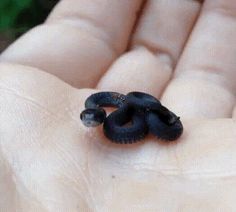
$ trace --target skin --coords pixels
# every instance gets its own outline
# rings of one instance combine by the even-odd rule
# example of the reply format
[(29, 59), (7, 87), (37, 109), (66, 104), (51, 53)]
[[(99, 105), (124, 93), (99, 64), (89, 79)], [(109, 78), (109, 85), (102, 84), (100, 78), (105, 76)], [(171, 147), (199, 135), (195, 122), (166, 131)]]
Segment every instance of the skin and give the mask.
[[(208, 0), (204, 2), (191, 0), (148, 0), (145, 5), (139, 0), (96, 0), (92, 1), (82, 0), (62, 0), (43, 25), (36, 27), (10, 46), (0, 57), (0, 132), (0, 211), (179, 211), (183, 212), (206, 211), (235, 211), (236, 179), (236, 115), (235, 102), (236, 80), (236, 7), (235, 0)], [(108, 90), (126, 93), (135, 90), (147, 92), (161, 99), (162, 103), (180, 116), (184, 126), (184, 133), (178, 141), (166, 144), (151, 136), (145, 139), (143, 143), (125, 146), (112, 144), (104, 137), (101, 128), (91, 130), (82, 125), (79, 116), (84, 107), (86, 97), (99, 90)]]

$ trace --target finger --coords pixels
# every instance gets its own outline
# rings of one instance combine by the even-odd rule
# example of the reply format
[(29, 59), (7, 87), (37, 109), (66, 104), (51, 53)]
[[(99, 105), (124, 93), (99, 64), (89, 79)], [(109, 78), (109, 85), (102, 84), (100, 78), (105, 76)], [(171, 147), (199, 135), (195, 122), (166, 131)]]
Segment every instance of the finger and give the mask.
[(98, 85), (99, 88), (104, 89), (121, 90), (119, 91), (127, 92), (131, 90), (140, 90), (154, 94), (158, 97), (170, 78), (174, 67), (180, 55), (182, 50), (196, 19), (200, 8), (200, 3), (197, 1), (175, 0), (170, 2), (165, 0), (149, 0), (146, 5), (141, 19), (137, 26), (137, 28), (132, 41), (132, 47), (131, 51), (117, 60), (101, 80)]
[(163, 97), (163, 101), (168, 105), (171, 105), (180, 115), (187, 117), (206, 117), (210, 118), (223, 117), (231, 117), (233, 106), (235, 102), (236, 80), (236, 71), (235, 73), (236, 62), (235, 58), (236, 52), (236, 5), (234, 0), (206, 0), (202, 13), (191, 37), (186, 47), (177, 69), (175, 78), (171, 84), (168, 87)]
[(136, 18), (136, 13), (140, 6), (142, 0), (125, 1), (127, 0), (116, 0), (112, 1), (102, 0), (97, 1), (77, 0), (63, 0), (58, 5), (44, 24), (35, 28), (25, 35), (5, 51), (0, 58), (0, 61), (22, 64), (35, 67), (42, 69), (59, 77), (74, 86), (81, 87), (93, 87), (101, 76), (115, 59), (119, 55), (125, 50), (129, 37), (131, 31)]

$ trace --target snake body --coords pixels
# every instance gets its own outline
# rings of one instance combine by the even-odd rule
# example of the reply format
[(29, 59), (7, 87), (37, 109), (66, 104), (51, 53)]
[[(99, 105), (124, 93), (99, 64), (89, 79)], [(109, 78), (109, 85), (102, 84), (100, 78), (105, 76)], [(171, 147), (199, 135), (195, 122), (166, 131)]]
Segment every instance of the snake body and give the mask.
[[(149, 132), (153, 134), (161, 140), (170, 141), (176, 140), (183, 132), (183, 127), (179, 117), (162, 105), (158, 99), (148, 94), (140, 92), (131, 92), (125, 95), (115, 92), (99, 92), (89, 96), (85, 102), (85, 110), (82, 112), (80, 117), (85, 126), (90, 127), (94, 127), (103, 123), (103, 129), (105, 136), (113, 142), (123, 144), (130, 143), (134, 143), (144, 138)], [(107, 116), (106, 111), (102, 107), (114, 107), (118, 109)]]

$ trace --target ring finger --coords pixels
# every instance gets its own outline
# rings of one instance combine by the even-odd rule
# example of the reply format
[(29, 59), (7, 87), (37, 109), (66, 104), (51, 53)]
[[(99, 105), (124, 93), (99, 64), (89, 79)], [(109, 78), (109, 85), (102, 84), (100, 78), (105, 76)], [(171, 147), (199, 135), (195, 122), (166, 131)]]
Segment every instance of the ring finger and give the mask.
[(163, 96), (163, 100), (165, 104), (172, 107), (179, 114), (185, 117), (191, 118), (196, 117), (217, 118), (222, 117), (231, 117), (232, 115), (233, 106), (235, 103), (236, 79), (236, 71), (235, 73), (236, 62), (235, 58), (236, 52), (236, 7), (235, 0), (206, 0), (203, 7), (201, 15), (182, 56), (180, 61), (176, 70), (176, 74), (173, 81), (169, 85)]

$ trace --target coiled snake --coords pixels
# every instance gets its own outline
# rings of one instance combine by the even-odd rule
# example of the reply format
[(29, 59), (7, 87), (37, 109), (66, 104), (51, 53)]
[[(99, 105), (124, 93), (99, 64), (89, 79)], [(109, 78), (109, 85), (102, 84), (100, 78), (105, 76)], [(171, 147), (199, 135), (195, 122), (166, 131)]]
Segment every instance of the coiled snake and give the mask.
[[(80, 117), (84, 125), (88, 127), (95, 127), (103, 123), (103, 128), (105, 136), (113, 142), (123, 144), (130, 143), (134, 143), (144, 138), (149, 132), (153, 134), (161, 140), (172, 141), (177, 139), (183, 133), (183, 126), (179, 117), (162, 105), (158, 99), (148, 94), (140, 92), (131, 92), (126, 95), (114, 92), (99, 92), (88, 97), (85, 103), (85, 110), (81, 113)], [(107, 116), (103, 107), (114, 107), (118, 109), (111, 113)]]

